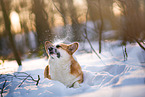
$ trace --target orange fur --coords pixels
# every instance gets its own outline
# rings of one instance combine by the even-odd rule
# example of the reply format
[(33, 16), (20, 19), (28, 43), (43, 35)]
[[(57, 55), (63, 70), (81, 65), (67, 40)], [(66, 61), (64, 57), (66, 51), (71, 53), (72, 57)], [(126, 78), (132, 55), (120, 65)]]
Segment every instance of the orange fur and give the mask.
[(79, 77), (81, 77), (79, 81), (77, 82), (82, 83), (83, 81), (83, 73), (80, 66), (78, 62), (77, 62), (72, 58), (70, 69), (71, 69), (70, 73), (77, 77), (81, 76)]
[(52, 79), (51, 78), (49, 72), (49, 66), (48, 64), (45, 68), (44, 73), (44, 78)]

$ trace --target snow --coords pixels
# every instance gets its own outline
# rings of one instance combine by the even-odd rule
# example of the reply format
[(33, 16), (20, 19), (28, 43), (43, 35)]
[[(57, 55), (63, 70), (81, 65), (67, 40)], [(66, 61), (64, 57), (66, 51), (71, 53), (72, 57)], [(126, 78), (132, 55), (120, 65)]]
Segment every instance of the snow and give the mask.
[[(145, 51), (144, 51), (136, 44), (127, 44), (128, 60), (124, 61), (122, 50), (122, 46), (119, 46), (120, 42), (119, 41), (115, 42), (103, 42), (103, 53), (98, 55), (101, 56), (102, 61), (93, 53), (84, 53), (84, 51), (82, 51), (82, 43), (79, 48), (79, 49), (75, 54), (75, 56), (80, 64), (84, 73), (84, 82), (82, 83), (80, 88), (68, 88), (61, 83), (60, 82), (47, 79), (44, 79), (44, 78), (43, 74), (45, 66), (49, 63), (48, 62), (46, 58), (41, 58), (27, 59), (22, 61), (23, 66), (19, 67), (18, 67), (16, 62), (14, 61), (6, 61), (0, 65), (0, 74), (7, 74), (5, 73), (13, 74), (13, 72), (25, 72), (31, 75), (34, 79), (38, 79), (38, 75), (40, 75), (40, 81), (37, 87), (36, 83), (31, 81), (27, 81), (27, 79), (19, 88), (18, 85), (23, 81), (18, 79), (14, 78), (12, 82), (11, 83), (9, 78), (6, 85), (8, 87), (4, 89), (4, 91), (3, 96), (8, 97), (62, 97), (114, 97), (145, 97), (144, 90), (145, 92), (145, 62), (144, 57)], [(88, 50), (89, 46), (86, 42), (83, 46), (83, 47)], [(4, 84), (4, 80), (0, 79), (0, 88)], [(98, 49), (97, 43), (94, 42), (93, 45), (97, 52), (97, 47)]]

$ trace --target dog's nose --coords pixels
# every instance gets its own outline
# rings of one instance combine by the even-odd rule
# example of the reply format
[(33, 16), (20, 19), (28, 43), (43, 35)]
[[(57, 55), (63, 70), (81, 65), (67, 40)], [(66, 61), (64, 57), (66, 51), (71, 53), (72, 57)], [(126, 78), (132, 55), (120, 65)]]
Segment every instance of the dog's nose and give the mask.
[(48, 48), (49, 50), (49, 54), (54, 54), (53, 49), (53, 47)]

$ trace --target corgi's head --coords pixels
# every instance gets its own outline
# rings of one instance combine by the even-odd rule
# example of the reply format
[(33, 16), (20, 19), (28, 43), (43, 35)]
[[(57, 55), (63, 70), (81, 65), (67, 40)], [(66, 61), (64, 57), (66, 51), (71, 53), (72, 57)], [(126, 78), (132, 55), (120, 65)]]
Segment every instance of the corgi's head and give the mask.
[(48, 55), (49, 56), (53, 59), (55, 58), (59, 58), (57, 59), (62, 58), (68, 56), (74, 55), (72, 54), (78, 49), (79, 43), (76, 42), (68, 45), (69, 44), (62, 44), (64, 43), (59, 44), (55, 44), (57, 45), (50, 43), (52, 42), (46, 41), (45, 44), (45, 48), (46, 52)]

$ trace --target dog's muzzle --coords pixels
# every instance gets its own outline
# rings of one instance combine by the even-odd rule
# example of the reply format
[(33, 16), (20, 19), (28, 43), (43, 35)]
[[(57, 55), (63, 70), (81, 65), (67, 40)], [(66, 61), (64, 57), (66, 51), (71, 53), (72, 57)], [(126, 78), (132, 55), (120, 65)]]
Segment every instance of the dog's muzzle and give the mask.
[(53, 54), (56, 54), (58, 59), (59, 57), (60, 59), (60, 53), (57, 49), (53, 47), (49, 47), (48, 50), (50, 56), (52, 57)]

